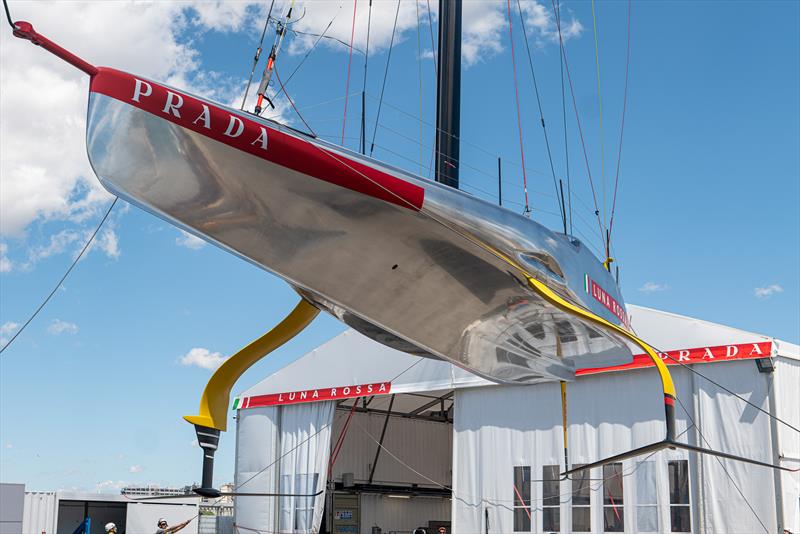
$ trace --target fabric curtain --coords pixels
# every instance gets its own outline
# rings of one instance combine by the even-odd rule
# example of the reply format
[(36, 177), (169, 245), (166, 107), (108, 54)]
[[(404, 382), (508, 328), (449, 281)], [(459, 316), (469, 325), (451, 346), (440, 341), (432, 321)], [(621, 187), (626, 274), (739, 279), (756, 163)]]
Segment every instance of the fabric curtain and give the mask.
[(313, 533), (319, 532), (324, 510), (325, 494), (330, 447), (332, 424), (335, 407), (335, 401), (328, 401), (281, 406), (280, 425), (279, 456), (280, 460), (279, 493), (295, 495), (279, 497), (279, 532), (288, 534)]

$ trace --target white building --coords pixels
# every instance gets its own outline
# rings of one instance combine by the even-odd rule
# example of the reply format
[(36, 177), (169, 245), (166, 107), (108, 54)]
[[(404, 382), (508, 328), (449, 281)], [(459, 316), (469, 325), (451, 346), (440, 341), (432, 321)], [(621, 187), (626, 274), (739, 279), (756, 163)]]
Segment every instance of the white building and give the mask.
[[(678, 450), (666, 450), (592, 470), (585, 478), (559, 479), (564, 466), (560, 385), (498, 386), (449, 364), (393, 351), (349, 330), (273, 374), (238, 397), (236, 483), (238, 492), (289, 494), (281, 497), (236, 497), (235, 523), (240, 532), (316, 532), (344, 533), (405, 532), (424, 526), (428, 532), (485, 533), (538, 532), (690, 532), (715, 533), (800, 532), (800, 475)], [(632, 305), (632, 325), (643, 339), (796, 428), (800, 426), (800, 347), (770, 337)], [(572, 467), (664, 439), (663, 402), (657, 373), (641, 358), (622, 368), (584, 373), (567, 387), (569, 462)], [(800, 467), (800, 434), (687, 369), (671, 365), (680, 403), (676, 406), (679, 440), (795, 469)]]

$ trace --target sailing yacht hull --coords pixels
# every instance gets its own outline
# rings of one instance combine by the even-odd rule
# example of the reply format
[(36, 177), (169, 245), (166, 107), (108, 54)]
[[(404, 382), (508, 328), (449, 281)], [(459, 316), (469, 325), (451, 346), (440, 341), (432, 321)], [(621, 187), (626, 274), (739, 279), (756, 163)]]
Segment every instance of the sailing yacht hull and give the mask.
[(497, 382), (526, 383), (556, 379), (571, 380), (576, 369), (622, 364), (632, 360), (631, 350), (620, 336), (563, 312), (532, 292), (526, 280), (532, 276), (544, 282), (559, 295), (617, 325), (627, 327), (623, 301), (611, 276), (579, 240), (552, 232), (533, 221), (463, 193), (296, 132), (288, 128), (116, 70), (101, 68), (92, 79), (87, 127), (88, 156), (99, 179), (107, 189), (134, 204), (283, 278), (307, 299), (373, 339), (410, 353), (445, 359)]

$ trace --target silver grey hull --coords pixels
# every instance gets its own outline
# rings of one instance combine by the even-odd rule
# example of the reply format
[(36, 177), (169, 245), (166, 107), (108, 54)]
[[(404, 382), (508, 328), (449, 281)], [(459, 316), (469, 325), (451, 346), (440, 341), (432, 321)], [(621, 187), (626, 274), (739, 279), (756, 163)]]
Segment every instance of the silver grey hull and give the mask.
[[(527, 275), (536, 277), (566, 299), (620, 325), (620, 315), (587, 290), (587, 281), (600, 285), (615, 303), (623, 303), (615, 283), (600, 263), (579, 241), (550, 231), (535, 222), (481, 200), (257, 118), (215, 105), (215, 109), (238, 116), (250, 128), (265, 128), (270, 138), (266, 159), (206, 135), (187, 112), (187, 125), (100, 92), (91, 92), (87, 138), (88, 156), (100, 181), (111, 192), (189, 232), (215, 244), (284, 279), (309, 300), (373, 339), (407, 352), (446, 359), (477, 374), (498, 382), (521, 383), (573, 378), (575, 369), (624, 364), (632, 359), (630, 347), (616, 334), (590, 325), (552, 306), (528, 288)], [(331, 173), (348, 172), (355, 184), (360, 175), (368, 182), (372, 168), (401, 181), (425, 198), (417, 203), (358, 191), (360, 185), (342, 187)], [(181, 92), (182, 99), (201, 105), (206, 102)], [(315, 173), (297, 171), (301, 163)], [(298, 150), (297, 154), (280, 154), (287, 150)]]

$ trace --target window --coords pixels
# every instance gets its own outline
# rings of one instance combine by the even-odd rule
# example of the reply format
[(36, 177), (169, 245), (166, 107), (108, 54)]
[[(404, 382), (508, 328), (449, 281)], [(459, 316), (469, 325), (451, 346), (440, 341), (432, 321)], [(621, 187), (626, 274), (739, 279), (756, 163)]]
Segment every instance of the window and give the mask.
[(622, 462), (608, 464), (603, 466), (603, 506), (604, 532), (624, 532), (623, 483)]
[(637, 464), (636, 471), (636, 523), (638, 532), (643, 533), (653, 533), (658, 532), (657, 489), (656, 482), (656, 465), (654, 461), (642, 461)]
[(670, 510), (671, 532), (691, 532), (691, 522), (688, 469), (688, 460), (668, 461), (670, 506)]
[(530, 466), (516, 466), (514, 469), (514, 486), (513, 490), (514, 498), (514, 515), (513, 526), (515, 532), (531, 532), (531, 487)]
[(319, 473), (308, 474), (282, 475), (281, 479), (280, 492), (288, 495), (280, 498), (280, 524), (281, 532), (308, 532), (313, 524), (313, 515), (316, 496), (288, 496), (292, 495), (312, 495), (317, 492)]
[(543, 494), (542, 513), (543, 531), (548, 532), (556, 532), (560, 531), (560, 470), (558, 465), (550, 465), (548, 466), (543, 466), (543, 473), (542, 477), (543, 483)]
[[(590, 470), (586, 469), (575, 473), (572, 478), (572, 532), (591, 532), (590, 495)], [(577, 464), (573, 467), (579, 467), (583, 464)]]

